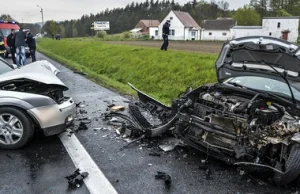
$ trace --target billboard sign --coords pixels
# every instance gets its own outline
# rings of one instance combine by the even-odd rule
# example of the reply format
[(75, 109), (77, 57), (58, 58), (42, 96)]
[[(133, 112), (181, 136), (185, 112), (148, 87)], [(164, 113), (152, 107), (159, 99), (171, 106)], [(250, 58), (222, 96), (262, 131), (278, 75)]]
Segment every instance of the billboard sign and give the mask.
[(109, 21), (95, 21), (94, 24), (94, 30), (98, 31), (99, 30), (110, 30), (110, 25)]

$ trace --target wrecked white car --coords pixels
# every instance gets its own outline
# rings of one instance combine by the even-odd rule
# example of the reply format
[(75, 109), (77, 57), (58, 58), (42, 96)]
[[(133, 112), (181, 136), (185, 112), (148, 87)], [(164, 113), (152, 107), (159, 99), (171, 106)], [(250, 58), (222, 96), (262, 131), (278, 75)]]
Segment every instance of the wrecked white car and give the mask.
[[(132, 86), (138, 93), (141, 106), (130, 104), (130, 110), (134, 123), (144, 136), (151, 138), (167, 132), (171, 132), (187, 144), (207, 154), (227, 163), (241, 166), (245, 168), (269, 172), (276, 184), (285, 185), (297, 180), (300, 176), (300, 49), (297, 45), (281, 40), (268, 37), (245, 37), (225, 43), (216, 62), (216, 70), (218, 83), (205, 85), (193, 90), (189, 88), (182, 96), (173, 102), (171, 107), (166, 106), (142, 92)], [(161, 124), (156, 125), (146, 120), (140, 112), (141, 108), (146, 108), (154, 116), (160, 119)]]
[(63, 91), (69, 90), (64, 83), (56, 76), (59, 71), (52, 64), (47, 61), (38, 61), (16, 69), (0, 58), (0, 148), (5, 149), (16, 149), (21, 147), (30, 141), (36, 129), (42, 129), (42, 130), (46, 136), (57, 134), (65, 130), (66, 126), (70, 125), (73, 121), (76, 111), (76, 106), (72, 98), (64, 96)]

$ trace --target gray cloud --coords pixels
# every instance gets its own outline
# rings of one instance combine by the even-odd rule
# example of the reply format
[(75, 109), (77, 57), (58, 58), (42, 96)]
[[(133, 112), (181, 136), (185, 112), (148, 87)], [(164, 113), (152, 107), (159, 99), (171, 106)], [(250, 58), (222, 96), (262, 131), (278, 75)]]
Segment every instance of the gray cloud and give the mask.
[[(14, 0), (14, 4), (6, 3), (2, 4), (1, 7), (5, 14), (10, 14), (14, 18), (20, 22), (37, 22), (41, 21), (41, 17), (40, 8), (36, 6), (39, 5), (44, 8), (44, 20), (53, 20), (60, 21), (80, 18), (84, 14), (88, 14), (92, 13), (95, 14), (107, 8), (110, 9), (120, 7), (124, 7), (128, 4), (132, 2), (131, 0), (109, 0), (105, 1), (93, 0), (53, 0), (49, 1), (33, 0), (28, 1), (20, 0)], [(235, 9), (249, 3), (250, 0), (227, 0), (230, 5), (230, 9)], [(174, 0), (182, 5), (190, 0)], [(139, 2), (143, 2), (146, 0), (134, 0)]]

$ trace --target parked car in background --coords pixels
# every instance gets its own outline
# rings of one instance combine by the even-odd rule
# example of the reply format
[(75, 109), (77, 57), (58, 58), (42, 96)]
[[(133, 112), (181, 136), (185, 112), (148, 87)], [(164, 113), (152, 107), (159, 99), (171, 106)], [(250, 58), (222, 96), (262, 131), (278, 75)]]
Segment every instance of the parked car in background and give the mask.
[(46, 136), (57, 134), (65, 130), (66, 127), (72, 123), (76, 112), (76, 106), (72, 98), (64, 96), (64, 91), (68, 90), (67, 86), (56, 76), (60, 72), (52, 64), (47, 61), (38, 61), (15, 69), (15, 66), (9, 64), (4, 60), (0, 58), (0, 149), (15, 149), (20, 148), (28, 143), (31, 139), (35, 131), (41, 129)]

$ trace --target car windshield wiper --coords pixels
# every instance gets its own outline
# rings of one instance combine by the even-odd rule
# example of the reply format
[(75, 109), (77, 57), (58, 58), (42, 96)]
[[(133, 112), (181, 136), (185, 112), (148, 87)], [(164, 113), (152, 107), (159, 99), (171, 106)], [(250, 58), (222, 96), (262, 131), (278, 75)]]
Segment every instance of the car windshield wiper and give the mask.
[[(274, 70), (277, 74), (281, 76), (286, 83), (290, 91), (291, 97), (292, 98), (292, 102), (296, 104), (297, 102), (294, 96), (294, 94), (292, 90), (291, 86), (288, 80), (285, 75), (284, 75), (281, 73), (274, 67), (276, 64), (266, 62), (263, 60), (259, 62), (262, 63), (260, 64), (267, 65)], [(260, 61), (248, 61), (247, 62), (257, 63)], [(280, 68), (282, 68), (281, 66)]]

